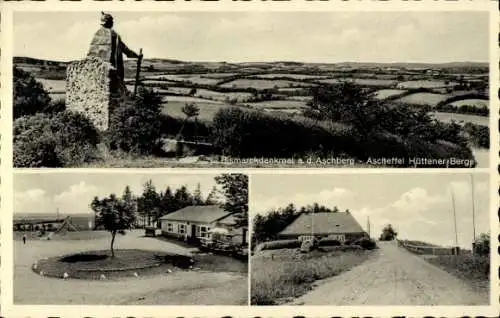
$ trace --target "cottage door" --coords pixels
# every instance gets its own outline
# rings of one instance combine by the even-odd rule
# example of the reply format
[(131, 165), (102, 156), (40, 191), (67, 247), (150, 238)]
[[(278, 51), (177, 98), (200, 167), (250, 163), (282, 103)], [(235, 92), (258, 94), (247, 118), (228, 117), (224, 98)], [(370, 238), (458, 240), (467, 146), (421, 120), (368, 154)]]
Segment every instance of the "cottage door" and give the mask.
[(191, 237), (195, 238), (196, 236), (196, 226), (197, 225), (193, 224), (191, 226)]

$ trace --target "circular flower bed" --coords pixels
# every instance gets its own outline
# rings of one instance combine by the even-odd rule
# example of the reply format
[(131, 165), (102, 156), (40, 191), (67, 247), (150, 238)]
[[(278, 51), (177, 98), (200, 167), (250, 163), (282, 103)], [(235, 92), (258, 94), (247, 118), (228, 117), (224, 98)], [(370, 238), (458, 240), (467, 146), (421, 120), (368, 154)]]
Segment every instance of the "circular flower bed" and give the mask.
[(160, 252), (130, 249), (115, 250), (115, 257), (111, 257), (110, 251), (90, 251), (68, 255), (59, 256), (40, 260), (33, 264), (32, 270), (42, 276), (54, 277), (66, 279), (98, 279), (102, 280), (109, 279), (127, 277), (135, 277), (155, 274), (170, 273), (175, 270), (190, 268), (194, 265), (194, 260), (189, 256)]

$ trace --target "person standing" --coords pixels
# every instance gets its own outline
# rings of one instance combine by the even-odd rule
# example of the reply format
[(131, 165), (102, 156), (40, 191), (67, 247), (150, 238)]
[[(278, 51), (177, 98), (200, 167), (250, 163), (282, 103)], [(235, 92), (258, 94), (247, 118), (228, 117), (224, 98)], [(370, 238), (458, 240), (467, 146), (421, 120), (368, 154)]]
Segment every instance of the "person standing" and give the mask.
[(22, 237), (23, 241), (23, 244), (26, 244), (26, 238), (27, 240), (26, 235), (27, 234), (23, 234), (23, 239)]

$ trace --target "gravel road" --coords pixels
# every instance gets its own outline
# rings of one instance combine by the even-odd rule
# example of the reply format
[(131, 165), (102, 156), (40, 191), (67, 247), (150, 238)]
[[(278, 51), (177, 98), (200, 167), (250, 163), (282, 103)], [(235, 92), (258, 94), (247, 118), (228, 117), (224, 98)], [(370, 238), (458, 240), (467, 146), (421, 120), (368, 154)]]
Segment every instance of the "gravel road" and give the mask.
[(294, 300), (290, 305), (465, 305), (489, 305), (489, 294), (480, 294), (461, 280), (428, 263), (424, 260), (398, 247), (395, 242), (379, 242), (379, 256), (369, 260), (347, 272), (318, 282), (317, 287), (310, 292)]

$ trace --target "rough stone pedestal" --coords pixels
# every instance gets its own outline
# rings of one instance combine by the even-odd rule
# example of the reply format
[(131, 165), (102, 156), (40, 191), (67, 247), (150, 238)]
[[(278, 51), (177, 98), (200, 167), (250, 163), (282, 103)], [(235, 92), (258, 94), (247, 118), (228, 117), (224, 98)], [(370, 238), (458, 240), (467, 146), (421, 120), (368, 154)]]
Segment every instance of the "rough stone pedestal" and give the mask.
[(87, 117), (95, 126), (100, 131), (106, 131), (109, 127), (110, 117), (114, 108), (118, 106), (126, 97), (126, 89), (123, 83), (117, 76), (115, 71), (110, 64), (97, 57), (87, 57), (86, 59), (70, 63), (67, 68), (66, 85), (66, 109), (81, 113)]

